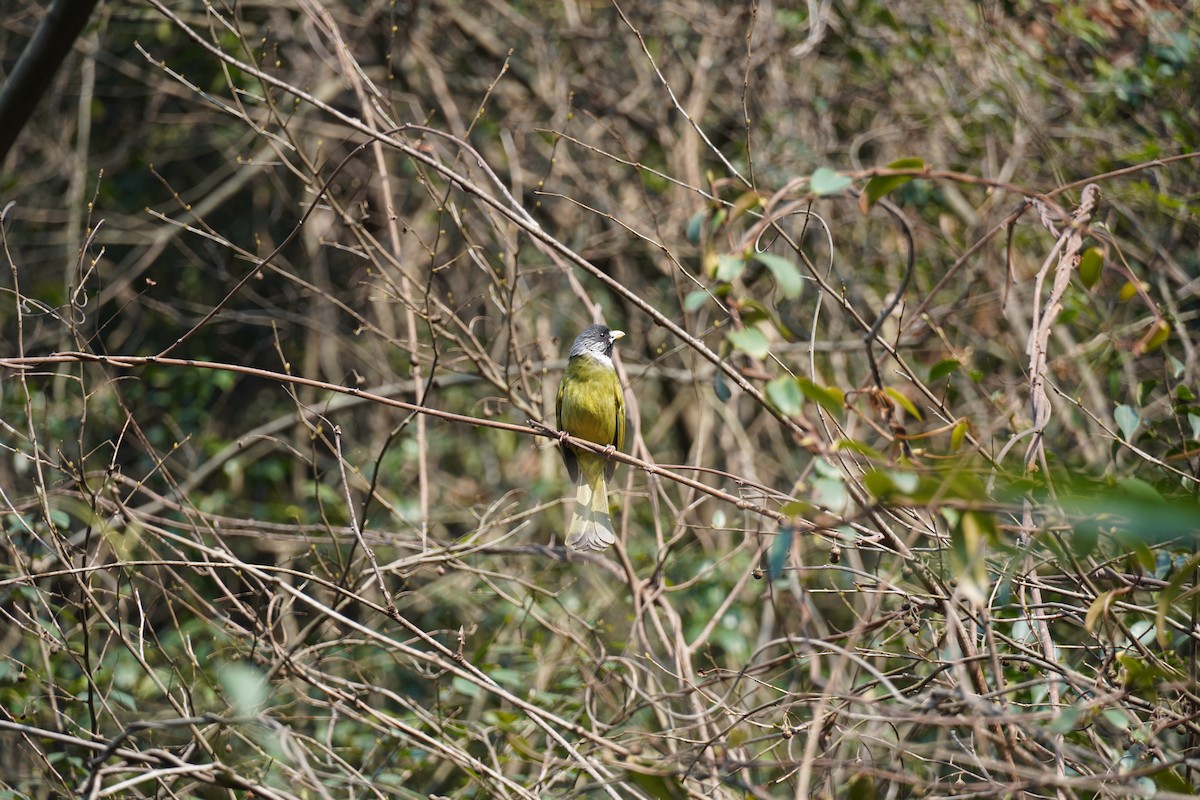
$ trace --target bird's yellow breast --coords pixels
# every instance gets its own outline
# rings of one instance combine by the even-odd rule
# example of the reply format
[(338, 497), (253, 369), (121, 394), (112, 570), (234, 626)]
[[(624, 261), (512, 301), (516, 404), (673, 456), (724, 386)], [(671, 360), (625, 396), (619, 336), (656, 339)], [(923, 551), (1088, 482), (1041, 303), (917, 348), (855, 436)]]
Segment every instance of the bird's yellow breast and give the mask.
[(612, 368), (589, 357), (579, 357), (570, 360), (561, 385), (558, 399), (559, 427), (572, 435), (600, 444), (622, 447), (624, 410), (618, 378)]

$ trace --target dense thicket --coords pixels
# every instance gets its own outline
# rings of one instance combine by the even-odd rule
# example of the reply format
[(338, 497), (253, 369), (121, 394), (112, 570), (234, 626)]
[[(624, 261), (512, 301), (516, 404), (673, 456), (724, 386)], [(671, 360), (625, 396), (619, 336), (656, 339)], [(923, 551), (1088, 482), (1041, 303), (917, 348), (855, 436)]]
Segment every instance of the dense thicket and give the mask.
[[(1191, 333), (1200, 269), (1200, 9), (1194, 3), (1064, 2), (897, 3), (419, 2), (179, 4), (102, 3), (3, 167), (0, 316), (0, 797), (621, 797), (1189, 797), (1198, 781), (1200, 362)], [(608, 553), (579, 555), (561, 547), (569, 489), (552, 433), (554, 394), (571, 338), (597, 318), (625, 331), (618, 364), (633, 414), (632, 444), (612, 488), (620, 542)], [(42, 19), (41, 3), (15, 0), (0, 25), (6, 74)]]

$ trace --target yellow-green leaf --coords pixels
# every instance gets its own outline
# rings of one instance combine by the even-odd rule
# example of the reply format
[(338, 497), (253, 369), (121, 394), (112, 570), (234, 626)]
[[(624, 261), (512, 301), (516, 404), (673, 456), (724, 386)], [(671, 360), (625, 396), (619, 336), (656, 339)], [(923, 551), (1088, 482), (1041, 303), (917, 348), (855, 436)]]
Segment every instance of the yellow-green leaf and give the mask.
[(885, 389), (885, 393), (913, 417), (918, 420), (922, 420), (922, 416), (916, 406), (904, 395), (894, 388), (889, 387)]
[(1100, 279), (1103, 266), (1103, 251), (1097, 247), (1092, 247), (1085, 251), (1081, 258), (1079, 266), (1079, 273), (1080, 279), (1086, 289), (1092, 289)]
[(969, 421), (965, 418), (961, 418), (954, 426), (951, 433), (951, 437), (950, 448), (952, 452), (957, 452), (961, 447), (969, 428)]
[(1106, 616), (1115, 596), (1115, 591), (1110, 590), (1102, 593), (1091, 603), (1085, 616), (1085, 629), (1090, 633), (1095, 633), (1101, 619)]
[(833, 442), (832, 451), (837, 452), (843, 450), (847, 450), (858, 453), (870, 459), (881, 461), (885, 460), (885, 456), (879, 451), (863, 442), (851, 439), (843, 438)]
[(797, 383), (804, 396), (831, 413), (838, 414), (842, 410), (844, 399), (844, 393), (833, 387), (822, 387), (805, 378), (797, 378)]
[[(869, 181), (862, 195), (861, 206), (864, 211), (868, 209), (880, 199), (896, 189), (912, 180), (916, 175), (887, 175), (885, 176), (876, 176)], [(921, 170), (925, 168), (923, 160), (919, 158), (911, 157), (897, 160), (887, 165), (887, 169), (900, 170)]]
[(1165, 320), (1158, 320), (1148, 333), (1134, 345), (1134, 354), (1141, 355), (1152, 352), (1166, 342), (1170, 335), (1171, 331), (1171, 327)]
[(752, 191), (743, 194), (735, 201), (732, 208), (729, 213), (729, 218), (731, 222), (748, 211), (759, 207), (762, 203), (762, 197), (757, 193)]

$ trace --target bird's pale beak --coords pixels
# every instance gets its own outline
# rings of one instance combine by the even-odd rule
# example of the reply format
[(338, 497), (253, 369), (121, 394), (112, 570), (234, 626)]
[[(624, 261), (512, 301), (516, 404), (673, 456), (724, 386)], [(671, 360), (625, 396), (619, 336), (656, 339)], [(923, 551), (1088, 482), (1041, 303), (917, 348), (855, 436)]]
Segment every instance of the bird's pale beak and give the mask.
[(609, 333), (611, 337), (614, 341), (622, 338), (626, 335), (623, 331), (617, 330), (613, 330)]

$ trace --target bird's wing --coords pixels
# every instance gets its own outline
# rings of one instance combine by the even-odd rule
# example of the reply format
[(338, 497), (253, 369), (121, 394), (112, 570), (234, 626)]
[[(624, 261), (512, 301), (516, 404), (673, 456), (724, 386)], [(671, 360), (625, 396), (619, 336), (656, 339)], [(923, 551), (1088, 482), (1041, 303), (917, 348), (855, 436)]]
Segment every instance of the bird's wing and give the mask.
[[(628, 418), (623, 391), (618, 378), (614, 370), (612, 377), (612, 384), (614, 395), (614, 410), (615, 414), (614, 425), (614, 436), (611, 443), (617, 450), (624, 451), (625, 447)], [(605, 470), (607, 478), (611, 479), (617, 463), (615, 460), (609, 459)]]
[[(560, 442), (560, 450), (571, 481), (577, 484), (579, 475), (577, 459), (574, 450), (567, 444)], [(559, 430), (563, 430), (562, 406), (566, 379), (565, 373), (563, 378), (560, 382), (556, 400), (556, 424)]]

